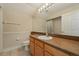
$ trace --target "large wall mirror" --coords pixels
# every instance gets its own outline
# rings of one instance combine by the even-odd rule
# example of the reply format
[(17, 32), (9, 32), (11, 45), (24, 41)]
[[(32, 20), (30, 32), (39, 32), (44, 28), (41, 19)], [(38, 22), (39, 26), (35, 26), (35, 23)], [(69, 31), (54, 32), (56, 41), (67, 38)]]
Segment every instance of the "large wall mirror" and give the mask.
[(48, 20), (47, 21), (47, 27), (48, 33), (55, 34), (61, 34), (62, 30), (61, 32), (62, 28), (61, 30), (61, 16)]
[(55, 34), (59, 34), (68, 35), (75, 36), (79, 36), (79, 10), (78, 10), (76, 11), (75, 11), (68, 13), (62, 15), (55, 18), (53, 18), (47, 21), (47, 25), (48, 33)]

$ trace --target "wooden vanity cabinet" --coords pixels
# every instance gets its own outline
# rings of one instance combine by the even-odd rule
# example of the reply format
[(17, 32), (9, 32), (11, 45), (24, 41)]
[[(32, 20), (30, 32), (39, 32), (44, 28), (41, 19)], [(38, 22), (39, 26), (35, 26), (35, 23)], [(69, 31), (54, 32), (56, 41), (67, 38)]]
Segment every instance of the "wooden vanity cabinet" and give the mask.
[(35, 56), (43, 56), (44, 55), (44, 51), (43, 53), (44, 49), (43, 45), (44, 43), (38, 40), (35, 40)]
[(43, 56), (44, 55), (44, 51), (43, 53), (44, 49), (43, 45), (44, 43), (34, 38), (30, 37), (30, 51), (31, 55), (36, 56)]
[(48, 52), (49, 51), (44, 51), (44, 55), (47, 56), (54, 56)]
[(60, 50), (51, 46), (50, 45), (45, 43), (40, 40), (36, 39), (32, 37), (30, 37), (30, 51), (33, 56), (67, 56), (69, 55)]
[(30, 51), (31, 55), (34, 55), (34, 43), (32, 41), (30, 44)]
[(35, 54), (35, 41), (31, 36), (30, 41), (30, 52), (33, 57)]
[(43, 48), (42, 48), (37, 45), (35, 45), (35, 56), (43, 56)]

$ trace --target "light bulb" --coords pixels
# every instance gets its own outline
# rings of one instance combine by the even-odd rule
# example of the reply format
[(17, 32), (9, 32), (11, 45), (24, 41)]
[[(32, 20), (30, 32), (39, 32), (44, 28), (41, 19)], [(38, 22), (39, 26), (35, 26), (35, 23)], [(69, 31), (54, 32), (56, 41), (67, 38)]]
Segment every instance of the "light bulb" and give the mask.
[(40, 12), (40, 9), (37, 10)]
[(44, 5), (42, 6), (43, 10), (46, 6)]
[(48, 3), (44, 4), (47, 6), (50, 4)]

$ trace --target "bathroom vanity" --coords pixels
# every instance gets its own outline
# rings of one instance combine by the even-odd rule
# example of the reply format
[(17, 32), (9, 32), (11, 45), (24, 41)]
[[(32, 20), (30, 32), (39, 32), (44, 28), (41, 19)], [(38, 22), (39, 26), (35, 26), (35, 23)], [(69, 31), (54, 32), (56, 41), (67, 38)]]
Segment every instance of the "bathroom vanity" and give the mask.
[[(74, 40), (69, 39), (71, 38), (67, 39), (62, 36), (63, 37), (59, 37), (55, 35), (52, 36), (52, 39), (46, 40), (38, 38), (40, 35), (43, 35), (43, 33), (39, 34), (41, 33), (34, 33), (30, 35), (30, 52), (32, 56), (67, 56), (71, 55), (72, 56), (79, 55), (79, 41), (75, 40)], [(77, 37), (76, 39), (78, 39)]]

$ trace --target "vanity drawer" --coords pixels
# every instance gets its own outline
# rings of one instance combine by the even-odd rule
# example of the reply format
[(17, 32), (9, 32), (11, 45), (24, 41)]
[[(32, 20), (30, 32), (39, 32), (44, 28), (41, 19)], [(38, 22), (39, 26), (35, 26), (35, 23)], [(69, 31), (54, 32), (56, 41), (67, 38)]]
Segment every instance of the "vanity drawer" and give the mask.
[(45, 45), (45, 51), (46, 51), (53, 55), (58, 56), (68, 56), (68, 54), (67, 54), (62, 51), (60, 51), (60, 50), (50, 46), (46, 44)]
[(35, 44), (42, 48), (43, 48), (43, 42), (39, 41), (40, 40), (35, 40)]

